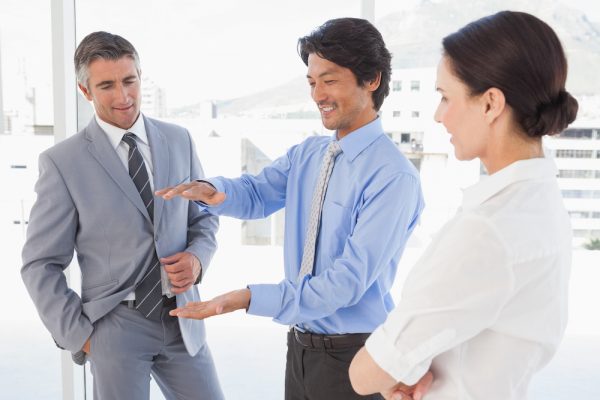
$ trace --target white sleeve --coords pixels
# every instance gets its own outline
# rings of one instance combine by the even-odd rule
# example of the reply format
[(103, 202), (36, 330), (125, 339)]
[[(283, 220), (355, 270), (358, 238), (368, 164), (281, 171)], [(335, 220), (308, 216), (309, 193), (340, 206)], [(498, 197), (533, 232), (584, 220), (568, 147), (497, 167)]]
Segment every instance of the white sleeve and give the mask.
[(367, 350), (378, 365), (398, 381), (410, 385), (415, 384), (429, 369), (434, 357), (470, 339), (494, 323), (513, 290), (514, 278), (508, 257), (507, 247), (501, 236), (488, 220), (477, 215), (458, 215), (443, 228), (410, 273), (404, 285), (401, 301), (382, 325), (375, 330), (366, 343)]

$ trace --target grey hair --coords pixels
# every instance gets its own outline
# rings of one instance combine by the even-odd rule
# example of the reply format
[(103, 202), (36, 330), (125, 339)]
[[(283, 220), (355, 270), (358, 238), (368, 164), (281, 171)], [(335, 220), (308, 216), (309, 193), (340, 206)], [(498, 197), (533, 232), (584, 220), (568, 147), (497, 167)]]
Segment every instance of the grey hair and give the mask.
[(129, 57), (134, 60), (138, 75), (141, 76), (140, 63), (138, 53), (132, 44), (121, 36), (102, 31), (89, 33), (79, 44), (75, 52), (74, 58), (75, 70), (78, 83), (88, 89), (88, 83), (89, 75), (88, 68), (91, 63), (98, 59), (112, 60), (114, 61), (124, 57)]

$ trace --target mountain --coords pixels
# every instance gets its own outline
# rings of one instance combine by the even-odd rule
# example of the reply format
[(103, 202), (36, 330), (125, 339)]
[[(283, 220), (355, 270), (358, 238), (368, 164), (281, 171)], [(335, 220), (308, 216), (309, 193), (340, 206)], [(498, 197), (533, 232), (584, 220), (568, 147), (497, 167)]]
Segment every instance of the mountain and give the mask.
[[(526, 0), (468, 0), (459, 2), (455, 0), (432, 1), (424, 0), (413, 9), (390, 14), (385, 16), (376, 22), (393, 56), (393, 68), (414, 68), (435, 66), (440, 58), (442, 38), (473, 20), (506, 9), (528, 12), (539, 17), (553, 27), (561, 39), (566, 50), (569, 63), (569, 76), (566, 88), (576, 95), (600, 94), (600, 23), (589, 20), (583, 12), (572, 8), (558, 0), (547, 0), (540, 2), (530, 2)], [(255, 116), (277, 118), (303, 117), (307, 118), (318, 117), (314, 104), (310, 101), (305, 77), (299, 77), (283, 85), (251, 95), (231, 100), (218, 104), (218, 115)], [(188, 106), (176, 111), (193, 110), (195, 106)]]
[(562, 41), (569, 63), (569, 76), (566, 88), (576, 94), (600, 94), (600, 80), (597, 75), (600, 70), (600, 23), (590, 21), (583, 12), (571, 8), (559, 1), (530, 2), (521, 0), (474, 0), (461, 2), (461, 7), (456, 7), (456, 1), (433, 2), (425, 0), (413, 10), (388, 15), (378, 21), (377, 25), (385, 39), (388, 47), (393, 55), (393, 68), (423, 67), (436, 65), (441, 53), (441, 40), (447, 34), (453, 32), (475, 19), (506, 9), (528, 12), (539, 17), (553, 27)]

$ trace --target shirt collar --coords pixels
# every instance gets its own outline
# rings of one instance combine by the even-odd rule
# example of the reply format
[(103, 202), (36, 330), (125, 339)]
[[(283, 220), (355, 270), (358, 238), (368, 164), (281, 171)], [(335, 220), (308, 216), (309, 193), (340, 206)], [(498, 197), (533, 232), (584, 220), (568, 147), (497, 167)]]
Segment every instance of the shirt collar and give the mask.
[(126, 130), (115, 126), (106, 122), (99, 118), (96, 113), (95, 117), (98, 124), (107, 135), (112, 146), (116, 150), (120, 143), (124, 134), (128, 132), (135, 134), (140, 141), (148, 146), (148, 141), (146, 132), (145, 128), (144, 119), (141, 112), (133, 126)]
[[(380, 136), (383, 134), (381, 119), (378, 116), (376, 119), (354, 131), (351, 132), (339, 140), (339, 144), (345, 156), (352, 162), (357, 156)], [(334, 141), (337, 137), (337, 131), (333, 137)]]
[(558, 171), (552, 159), (546, 158), (532, 158), (534, 159), (520, 160), (515, 162), (489, 176), (485, 176), (476, 184), (464, 189), (462, 207), (465, 210), (474, 208), (480, 205), (510, 185), (519, 181), (534, 180), (541, 180), (554, 179), (557, 175)]

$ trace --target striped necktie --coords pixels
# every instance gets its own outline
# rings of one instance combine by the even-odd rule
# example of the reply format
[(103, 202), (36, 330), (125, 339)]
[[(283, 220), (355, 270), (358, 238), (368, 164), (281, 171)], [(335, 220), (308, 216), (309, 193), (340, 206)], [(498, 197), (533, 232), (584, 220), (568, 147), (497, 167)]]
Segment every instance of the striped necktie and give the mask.
[[(135, 288), (135, 295), (136, 299), (135, 304), (136, 309), (143, 314), (146, 318), (154, 320), (160, 320), (162, 305), (162, 291), (160, 267), (160, 263), (155, 251), (154, 252), (149, 270)], [(135, 185), (147, 210), (151, 220), (153, 221), (154, 201), (154, 197), (151, 188), (148, 174), (143, 157), (138, 148), (135, 139), (135, 135), (131, 133), (126, 133), (122, 139), (129, 146), (128, 159), (128, 164), (129, 174)]]
[(321, 217), (323, 203), (329, 179), (331, 175), (337, 155), (342, 151), (337, 141), (332, 141), (329, 145), (322, 161), (321, 168), (318, 180), (314, 190), (309, 219), (304, 245), (303, 254), (300, 271), (298, 277), (298, 281), (302, 280), (305, 275), (312, 274), (314, 266), (315, 251), (316, 241), (318, 234)]

